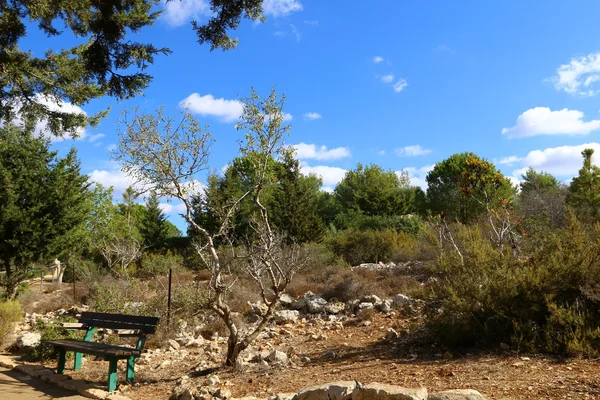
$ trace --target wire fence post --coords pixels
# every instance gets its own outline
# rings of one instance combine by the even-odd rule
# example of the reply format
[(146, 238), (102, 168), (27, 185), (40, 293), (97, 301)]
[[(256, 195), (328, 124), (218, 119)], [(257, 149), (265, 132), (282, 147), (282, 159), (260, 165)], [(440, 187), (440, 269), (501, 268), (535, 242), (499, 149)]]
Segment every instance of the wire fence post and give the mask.
[(42, 292), (43, 284), (44, 270), (42, 266), (40, 269), (40, 292)]
[(75, 306), (76, 304), (76, 287), (75, 282), (76, 278), (75, 269), (75, 263), (72, 263), (72, 271), (73, 289), (73, 299)]
[(168, 281), (168, 294), (167, 315), (167, 327), (169, 331), (171, 329), (171, 325), (170, 321), (171, 317), (171, 299), (172, 279), (172, 268), (169, 268)]

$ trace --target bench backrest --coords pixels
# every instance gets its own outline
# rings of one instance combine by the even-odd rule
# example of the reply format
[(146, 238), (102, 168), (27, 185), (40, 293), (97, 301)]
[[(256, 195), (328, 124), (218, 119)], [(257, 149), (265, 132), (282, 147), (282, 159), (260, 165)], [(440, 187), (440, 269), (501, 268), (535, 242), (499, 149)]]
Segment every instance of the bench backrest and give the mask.
[(103, 313), (91, 312), (83, 312), (78, 320), (89, 327), (94, 327), (111, 329), (138, 330), (146, 334), (154, 334), (160, 318), (156, 317), (138, 316), (122, 314)]

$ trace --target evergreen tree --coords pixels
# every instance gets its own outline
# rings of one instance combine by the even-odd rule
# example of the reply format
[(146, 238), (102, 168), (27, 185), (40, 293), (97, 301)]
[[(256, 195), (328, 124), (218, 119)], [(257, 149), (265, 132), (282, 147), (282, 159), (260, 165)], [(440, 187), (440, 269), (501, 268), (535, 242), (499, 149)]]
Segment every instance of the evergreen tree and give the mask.
[(573, 208), (576, 212), (581, 221), (597, 221), (600, 216), (600, 168), (592, 163), (592, 157), (594, 153), (594, 149), (585, 149), (582, 153), (584, 160), (583, 166), (580, 170), (578, 176), (574, 178), (569, 188), (569, 192), (567, 196), (567, 204)]
[(170, 236), (170, 228), (165, 216), (159, 205), (159, 199), (155, 192), (152, 192), (146, 202), (146, 206), (143, 211), (139, 229), (145, 244), (151, 248), (159, 248), (163, 247)]
[[(96, 124), (107, 112), (103, 111), (91, 116), (81, 113), (72, 113), (67, 110), (57, 110), (51, 103), (69, 102), (80, 107), (94, 99), (108, 95), (119, 100), (133, 97), (142, 92), (152, 82), (152, 76), (147, 73), (147, 67), (153, 63), (156, 56), (171, 53), (169, 49), (156, 47), (150, 43), (141, 43), (134, 40), (137, 34), (145, 28), (154, 24), (162, 11), (159, 6), (166, 3), (158, 0), (13, 0), (0, 2), (0, 63), (2, 67), (0, 75), (0, 122), (10, 123), (19, 115), (24, 121), (27, 129), (31, 131), (38, 121), (46, 121), (49, 131), (58, 136), (65, 134), (76, 136), (79, 128)], [(196, 31), (199, 43), (209, 43), (212, 49), (230, 49), (236, 47), (237, 39), (229, 37), (229, 31), (237, 28), (242, 18), (263, 21), (263, 0), (209, 0), (213, 14), (205, 25), (192, 20), (192, 27)], [(67, 31), (74, 47), (57, 50), (48, 49), (42, 57), (21, 47), (19, 42), (27, 36), (27, 31), (35, 29), (34, 24), (46, 36), (58, 36)]]
[(49, 150), (49, 140), (42, 138), (35, 138), (30, 132), (8, 125), (0, 128), (0, 264), (6, 272), (5, 288), (7, 297), (14, 297), (17, 286), (23, 277), (25, 268), (33, 262), (44, 261), (66, 255), (82, 241), (84, 223), (91, 206), (91, 194), (88, 189), (87, 176), (81, 174), (75, 150), (71, 150), (64, 159), (57, 158), (57, 153)]

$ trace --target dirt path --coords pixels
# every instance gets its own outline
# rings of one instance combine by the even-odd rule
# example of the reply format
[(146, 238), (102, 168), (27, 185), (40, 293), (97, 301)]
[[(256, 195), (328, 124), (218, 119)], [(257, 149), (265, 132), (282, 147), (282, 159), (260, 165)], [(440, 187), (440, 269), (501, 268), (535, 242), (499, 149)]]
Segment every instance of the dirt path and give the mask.
[(0, 397), (3, 400), (28, 400), (49, 399), (82, 400), (86, 398), (60, 388), (58, 386), (49, 384), (40, 379), (31, 377), (27, 375), (15, 371), (0, 367)]

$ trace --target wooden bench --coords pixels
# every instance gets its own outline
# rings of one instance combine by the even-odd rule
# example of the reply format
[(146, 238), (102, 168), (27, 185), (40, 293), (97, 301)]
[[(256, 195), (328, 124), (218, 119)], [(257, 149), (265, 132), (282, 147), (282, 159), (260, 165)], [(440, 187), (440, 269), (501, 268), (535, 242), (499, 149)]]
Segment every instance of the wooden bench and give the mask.
[[(80, 327), (71, 326), (70, 329), (86, 329), (84, 340), (67, 339), (44, 341), (56, 348), (58, 352), (58, 360), (57, 373), (63, 374), (65, 369), (66, 351), (75, 351), (74, 370), (80, 370), (82, 362), (82, 353), (100, 356), (109, 361), (108, 382), (108, 392), (116, 390), (117, 384), (117, 361), (127, 359), (127, 382), (133, 384), (135, 360), (140, 356), (146, 341), (147, 334), (155, 333), (159, 318), (155, 317), (137, 316), (119, 314), (84, 312), (79, 319)], [(118, 331), (127, 330), (127, 332), (119, 333), (119, 336), (132, 337), (138, 338), (135, 348), (120, 346), (114, 346), (91, 341), (96, 328), (114, 329)]]

